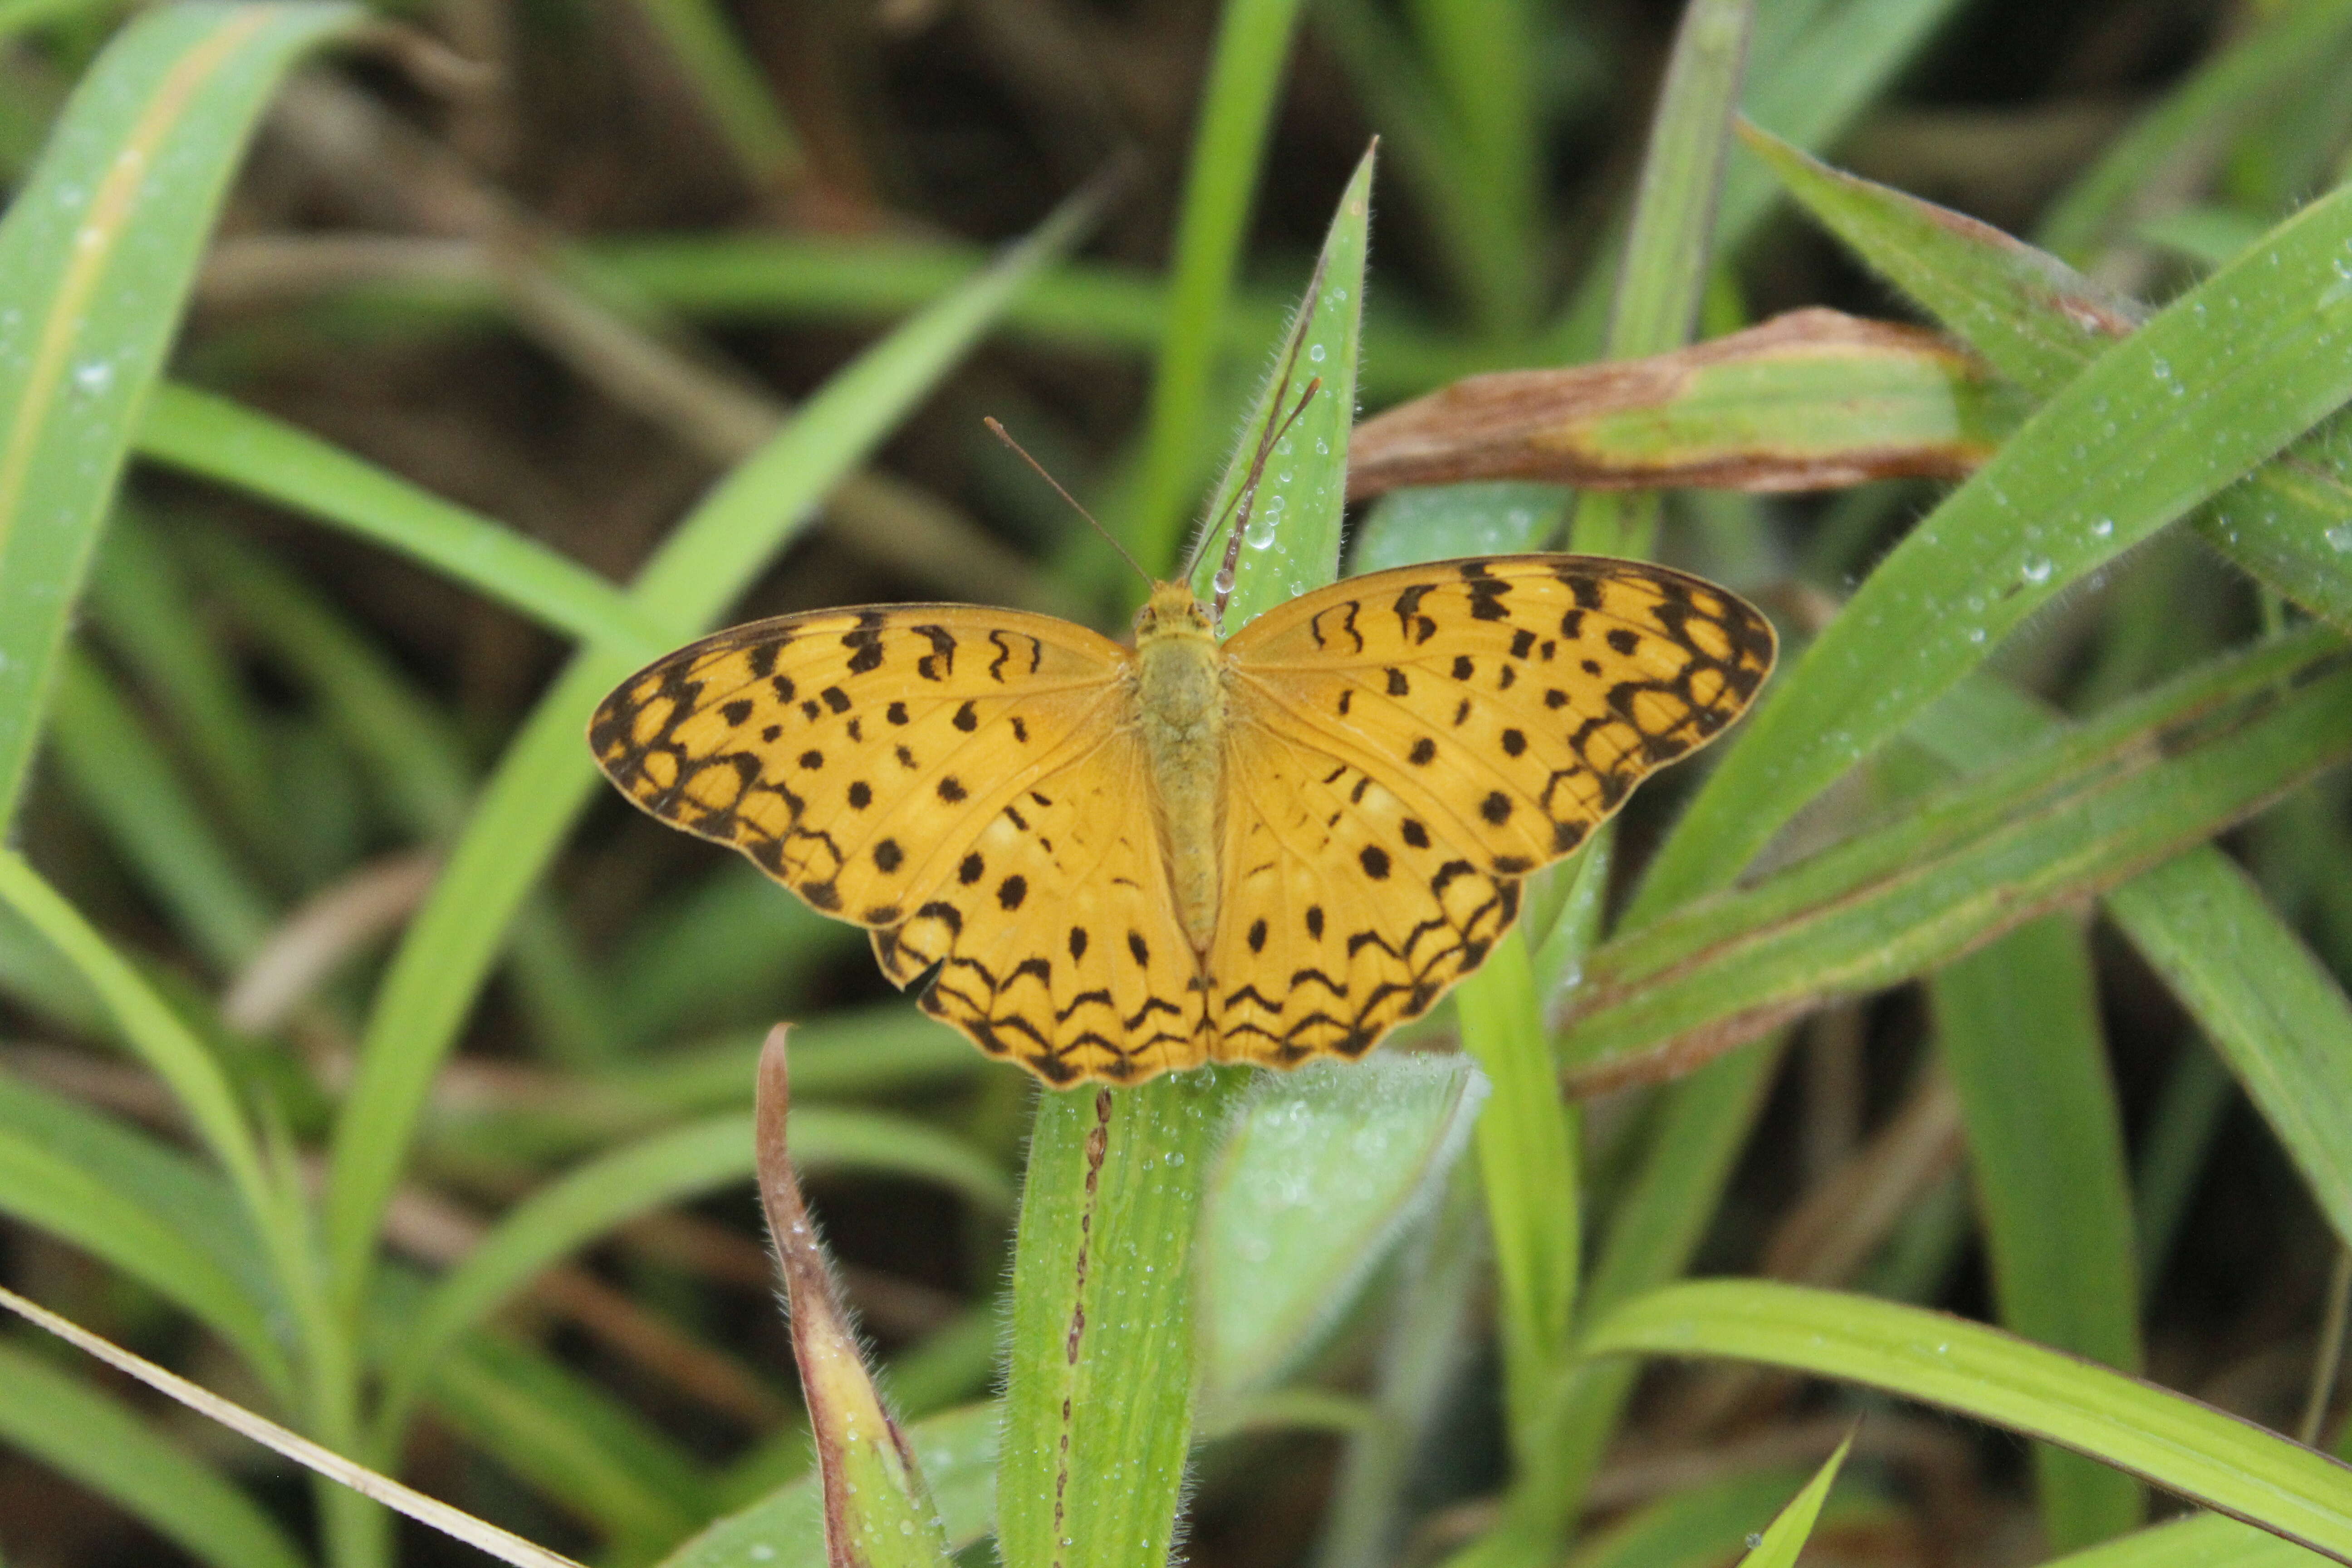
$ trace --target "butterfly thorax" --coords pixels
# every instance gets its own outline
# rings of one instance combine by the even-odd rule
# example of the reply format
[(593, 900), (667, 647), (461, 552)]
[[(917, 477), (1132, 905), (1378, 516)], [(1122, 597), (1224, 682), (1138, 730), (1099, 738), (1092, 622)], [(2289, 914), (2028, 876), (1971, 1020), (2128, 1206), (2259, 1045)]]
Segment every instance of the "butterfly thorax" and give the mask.
[(1172, 889), (1186, 931), (1197, 952), (1207, 951), (1216, 926), (1227, 697), (1222, 655), (1210, 615), (1182, 584), (1159, 584), (1136, 621), (1136, 704), (1163, 826)]

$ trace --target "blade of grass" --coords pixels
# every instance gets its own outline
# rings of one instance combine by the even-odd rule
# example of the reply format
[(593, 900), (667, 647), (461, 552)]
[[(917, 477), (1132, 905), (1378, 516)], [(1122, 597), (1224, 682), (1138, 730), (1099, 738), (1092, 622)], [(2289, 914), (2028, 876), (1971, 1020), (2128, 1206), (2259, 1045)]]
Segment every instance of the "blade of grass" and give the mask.
[(2183, 858), (2116, 889), (2106, 900), (2108, 912), (2191, 1013), (2272, 1127), (2340, 1240), (2352, 1245), (2352, 1001), (2235, 862), (2215, 852)]
[(0, 1434), (14, 1447), (112, 1502), (194, 1558), (220, 1568), (307, 1568), (309, 1559), (268, 1513), (218, 1471), (163, 1437), (120, 1402), (17, 1344), (0, 1342)]
[[(1752, 0), (1689, 0), (1679, 27), (1654, 116), (1622, 258), (1619, 261), (1603, 357), (1615, 361), (1669, 352), (1690, 342), (1713, 254), (1712, 244), (1733, 115), (1738, 101), (1754, 14)], [(1654, 549), (1659, 502), (1655, 492), (1590, 492), (1580, 494), (1570, 530), (1572, 549), (1599, 554), (1645, 558)]]
[(93, 817), (133, 876), (152, 895), (183, 936), (221, 973), (230, 973), (250, 957), (278, 920), (270, 898), (252, 881), (239, 855), (223, 841), (173, 762), (108, 674), (81, 649), (68, 648), (60, 663), (48, 736), (62, 773), (80, 805)]
[(1196, 1266), (1203, 1404), (1227, 1404), (1270, 1389), (1352, 1307), (1368, 1275), (1386, 1259), (1401, 1231), (1433, 1203), (1464, 1149), (1488, 1088), (1463, 1059), (1400, 1055), (1303, 1069), (1290, 1076), (1262, 1075), (1234, 1110), (1206, 1184)]
[(1845, 1294), (1759, 1281), (1712, 1281), (1672, 1286), (1628, 1303), (1592, 1328), (1588, 1352), (1731, 1357), (1880, 1388), (2065, 1446), (2340, 1561), (2352, 1561), (2352, 1468), (2254, 1426), (2158, 1387), (1956, 1317)]
[(1223, 8), (1204, 87), (1179, 219), (1144, 438), (1125, 531), (1133, 554), (1154, 568), (1174, 557), (1212, 405), (1212, 389), (1244, 234), (1295, 27), (1299, 0), (1231, 0)]
[(609, 647), (621, 659), (646, 663), (675, 644), (682, 631), (635, 597), (502, 524), (446, 501), (296, 427), (214, 395), (169, 382), (158, 386), (134, 434), (140, 456), (268, 500), (383, 544), (581, 643)]
[(349, 31), (365, 14), (344, 5), (194, 5), (146, 13), (115, 37), (76, 90), (35, 170), (0, 220), (0, 822), (12, 816), (35, 746), (58, 654), (117, 484), (133, 424), (175, 331), (207, 232), (254, 125), (284, 72), (305, 54)]
[[(2043, 398), (2055, 394), (2117, 337), (2133, 331), (2146, 314), (2138, 302), (2108, 294), (2053, 257), (1962, 216), (1828, 168), (1750, 127), (1745, 138), (1811, 214), (2030, 394)], [(2338, 472), (2290, 453), (2225, 490), (2193, 524), (2203, 541), (2285, 597), (2352, 630), (2352, 563), (2330, 541), (2329, 531), (2352, 511), (2352, 489)]]
[[(1937, 1051), (1959, 1095), (1978, 1205), (1982, 1215), (2000, 1322), (2017, 1333), (2129, 1373), (2141, 1370), (2131, 1209), (2120, 1117), (2098, 1017), (2095, 984), (2085, 935), (2071, 919), (2057, 916), (2023, 926), (1939, 973), (1928, 986)], [(2062, 1450), (2036, 1447), (2034, 1461), (2042, 1531), (2053, 1550), (2067, 1551), (2125, 1532), (2142, 1523), (2144, 1499), (2130, 1477)]]
[(1484, 966), (1454, 992), (1464, 1045), (1494, 1083), (1494, 1095), (1473, 1137), (1499, 1284), (1505, 1415), (1515, 1472), (1504, 1519), (1490, 1541), (1470, 1550), (1477, 1562), (1534, 1561), (1557, 1552), (1545, 1428), (1546, 1395), (1566, 1371), (1581, 1250), (1580, 1171), (1580, 1115), (1560, 1097), (1524, 932), (1515, 930), (1496, 942)]
[[(291, 1400), (294, 1390), (290, 1365), (267, 1319), (275, 1307), (253, 1234), (217, 1176), (146, 1137), (75, 1104), (0, 1075), (0, 1210), (90, 1253), (188, 1311), (235, 1348), (279, 1400)], [(224, 1249), (242, 1253), (242, 1269), (216, 1256)]]
[[(596, 774), (580, 735), (595, 703), (630, 670), (627, 660), (601, 647), (587, 647), (555, 681), (501, 761), (427, 903), (411, 924), (373, 1007), (360, 1062), (333, 1136), (326, 1221), (332, 1280), (347, 1311), (364, 1298), (377, 1223), (396, 1183), (434, 1073), (449, 1049), (500, 944), (506, 927), (593, 787)], [(953, 365), (1037, 267), (1072, 243), (1088, 216), (1084, 206), (1066, 210), (983, 276), (899, 330), (834, 377), (774, 438), (722, 480), (664, 544), (630, 590), (641, 615), (691, 628), (709, 622), (807, 521), (813, 508)]]
[(2085, 730), (2056, 738), (1995, 772), (1940, 792), (1903, 816), (1748, 889), (1706, 899), (1601, 949), (1590, 963), (1567, 1047), (1571, 1081), (1597, 1085), (1702, 1059), (1835, 994), (1858, 994), (1950, 960), (2018, 923), (2125, 880), (2194, 846), (2347, 755), (2352, 731), (2352, 672), (2336, 672), (2158, 763), (2108, 747), (2144, 721), (2166, 727), (2160, 712), (2128, 703), (2101, 738)]
[(1741, 1568), (1793, 1568), (1812, 1531), (1829, 1492), (1852, 1446), (1853, 1438), (1849, 1434), (1811, 1479), (1776, 1517), (1741, 1561)]
[(2305, 1548), (2227, 1517), (2201, 1513), (2135, 1532), (2113, 1542), (2052, 1560), (2046, 1568), (2310, 1568), (2312, 1556)]
[[(1592, 1321), (1636, 1295), (1680, 1276), (1688, 1267), (1721, 1204), (1736, 1163), (1761, 1111), (1783, 1050), (1777, 1038), (1713, 1061), (1668, 1086), (1655, 1131), (1627, 1193), (1612, 1210), (1585, 1289), (1584, 1318)], [(1553, 1507), (1562, 1521), (1574, 1521), (1633, 1388), (1637, 1368), (1619, 1362), (1579, 1360), (1555, 1390), (1544, 1451), (1550, 1456)]]
[(722, 135), (743, 174), (758, 186), (781, 187), (794, 182), (802, 174), (802, 154), (793, 129), (781, 111), (759, 67), (734, 36), (728, 19), (711, 0), (635, 0), (637, 11), (661, 37)]
[(2077, 265), (2084, 265), (2135, 216), (2134, 205), (2169, 163), (2214, 146), (2234, 123), (2250, 119), (2302, 77), (2340, 62), (2341, 47), (2352, 30), (2352, 5), (2343, 0), (2300, 0), (2273, 9), (2201, 63), (2192, 74), (2112, 142), (2046, 211), (2035, 238), (2042, 247)]
[(2081, 576), (2226, 487), (2352, 395), (2352, 284), (2337, 271), (2352, 232), (2352, 189), (2325, 198), (2273, 230), (2263, 244), (2102, 354), (2021, 426), (1998, 456), (1911, 531), (1761, 701), (1654, 862), (1629, 919), (1645, 921), (1693, 895), (1727, 884), (1802, 805), (1979, 665), (2004, 634)]
[[(1195, 1347), (1188, 1269), (1210, 1142), (1244, 1072), (1215, 1069), (1164, 1076), (1131, 1089), (1040, 1095), (1019, 1226), (999, 1487), (1001, 1557), (1013, 1568), (1081, 1568), (1160, 1560), (1170, 1550), (1190, 1443)], [(1254, 615), (1337, 575), (1373, 163), (1368, 153), (1343, 195), (1284, 357), (1297, 352), (1297, 374), (1286, 390), (1278, 367), (1265, 383), (1218, 497), (1237, 492), (1264, 433), (1286, 416), (1311, 375), (1326, 384), (1276, 446), (1255, 499), (1256, 518), (1279, 517), (1278, 531), (1245, 524), (1223, 623), (1228, 635)], [(1195, 588), (1213, 596), (1228, 530), (1244, 525), (1238, 516), (1201, 548)]]

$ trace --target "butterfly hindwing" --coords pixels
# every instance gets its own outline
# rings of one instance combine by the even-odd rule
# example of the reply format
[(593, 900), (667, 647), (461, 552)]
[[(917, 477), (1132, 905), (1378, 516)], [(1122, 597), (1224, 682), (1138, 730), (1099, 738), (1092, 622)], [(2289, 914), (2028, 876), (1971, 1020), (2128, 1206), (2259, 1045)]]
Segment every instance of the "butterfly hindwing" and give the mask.
[(1088, 1077), (1119, 1083), (1199, 1065), (1208, 1055), (1207, 1008), (1199, 963), (1176, 916), (1140, 744), (1131, 726), (1118, 726), (1086, 756), (1007, 804), (964, 851), (951, 875), (925, 892), (901, 925), (874, 932), (874, 948), (886, 974), (903, 988), (935, 972), (919, 1002), (926, 1010), (953, 1024), (991, 1054), (1013, 1057), (1050, 1083), (1062, 1086)]
[(677, 826), (740, 849), (822, 912), (870, 926), (894, 925), (914, 908), (920, 892), (950, 875), (970, 844), (1023, 789), (1098, 743), (1118, 700), (1122, 648), (1086, 628), (1048, 617), (956, 605), (907, 605), (788, 616), (721, 632), (661, 659), (622, 684), (597, 710), (590, 742), (602, 768), (638, 806)]
[(1392, 1026), (1424, 1011), (1456, 980), (1476, 967), (1517, 913), (1518, 879), (1493, 875), (1474, 854), (1437, 832), (1373, 776), (1302, 740), (1276, 714), (1242, 710), (1228, 749), (1227, 868), (1209, 970), (1219, 1017), (1218, 1058), (1288, 1068), (1320, 1053), (1359, 1057)]
[(1672, 569), (1598, 557), (1529, 554), (1437, 563), (1367, 574), (1297, 598), (1251, 623), (1225, 645), (1243, 683), (1276, 719), (1386, 785), (1431, 832), (1499, 876), (1520, 876), (1575, 848), (1647, 773), (1712, 739), (1743, 710), (1772, 664), (1774, 636), (1765, 617), (1728, 592)]

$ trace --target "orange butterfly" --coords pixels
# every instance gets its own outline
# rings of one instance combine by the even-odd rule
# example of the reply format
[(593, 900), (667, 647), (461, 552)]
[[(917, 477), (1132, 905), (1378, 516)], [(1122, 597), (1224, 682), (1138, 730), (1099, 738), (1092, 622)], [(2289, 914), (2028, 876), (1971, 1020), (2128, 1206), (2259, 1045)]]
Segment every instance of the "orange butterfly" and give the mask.
[(883, 972), (990, 1054), (1014, 1059), (1049, 1083), (1129, 1082), (1214, 1060), (1289, 1067), (1324, 1053), (1357, 1058), (1476, 967), (1517, 916), (1521, 878), (1576, 848), (1647, 773), (1715, 737), (1748, 706), (1776, 657), (1769, 623), (1738, 596), (1687, 574), (1634, 562), (1560, 553), (1437, 562), (1347, 580), (1294, 598), (1220, 641), (1209, 610), (1181, 583), (1157, 584), (1128, 647), (1066, 620), (950, 604), (793, 614), (719, 633), (661, 659), (622, 684), (597, 710), (589, 736), (601, 767), (635, 804), (671, 825), (740, 849), (819, 911), (867, 927)]

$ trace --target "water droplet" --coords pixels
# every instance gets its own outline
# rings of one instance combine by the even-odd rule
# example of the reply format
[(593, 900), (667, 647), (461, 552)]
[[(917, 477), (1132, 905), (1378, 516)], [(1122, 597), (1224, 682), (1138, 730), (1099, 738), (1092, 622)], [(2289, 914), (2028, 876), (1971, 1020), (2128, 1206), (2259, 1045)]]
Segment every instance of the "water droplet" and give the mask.
[(2339, 552), (2352, 552), (2352, 524), (2340, 524), (2326, 531), (2324, 536), (2330, 548)]
[(1231, 595), (1236, 584), (1234, 571), (1227, 568), (1219, 571), (1215, 575), (1213, 585), (1215, 593), (1220, 595)]
[(1328, 355), (1325, 345), (1318, 343), (1308, 346), (1307, 358), (1311, 363), (1322, 363)]
[(2054, 572), (2054, 563), (2046, 558), (2033, 557), (2026, 560), (2021, 566), (2021, 574), (2027, 583), (2037, 585), (2046, 584), (2052, 577)]
[(1986, 628), (1979, 626), (1969, 627), (1967, 633), (1968, 641), (1975, 645), (1981, 645), (1986, 642), (1988, 635)]
[(2095, 538), (2105, 539), (2113, 535), (2115, 526), (2113, 520), (2105, 518), (2094, 519), (2090, 526), (2090, 531)]
[(110, 385), (114, 374), (112, 364), (103, 359), (86, 363), (77, 367), (72, 374), (76, 388), (85, 395), (94, 396), (104, 393)]

